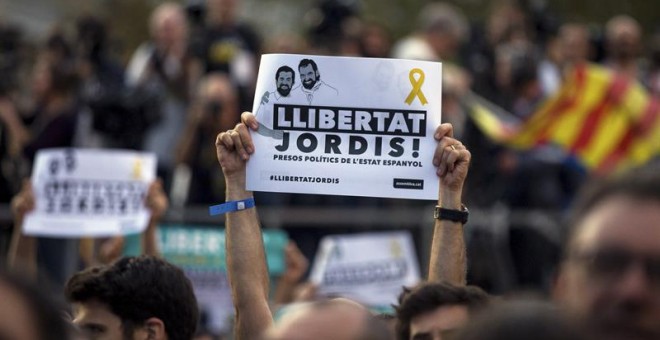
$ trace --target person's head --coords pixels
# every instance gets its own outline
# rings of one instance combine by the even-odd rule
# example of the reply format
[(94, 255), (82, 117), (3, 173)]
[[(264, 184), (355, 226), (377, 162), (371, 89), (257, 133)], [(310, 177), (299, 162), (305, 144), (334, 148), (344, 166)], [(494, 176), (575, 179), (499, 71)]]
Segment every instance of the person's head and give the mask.
[(162, 51), (180, 50), (186, 47), (188, 36), (188, 24), (185, 12), (182, 6), (177, 3), (171, 2), (165, 2), (155, 8), (151, 15), (149, 25), (151, 35), (157, 48)]
[(282, 319), (264, 334), (263, 340), (306, 339), (365, 340), (387, 340), (392, 338), (385, 322), (370, 313), (366, 308), (355, 302), (347, 299), (341, 298), (337, 299), (306, 303), (296, 306), (294, 310), (284, 315)]
[(71, 329), (67, 324), (63, 316), (63, 309), (58, 308), (57, 303), (44, 293), (44, 289), (39, 289), (21, 277), (0, 268), (0, 339), (43, 340), (50, 340), (69, 339)]
[(238, 103), (238, 94), (233, 84), (227, 75), (219, 73), (211, 73), (203, 78), (199, 83), (197, 102), (200, 110), (203, 110), (203, 122), (202, 127), (211, 132), (230, 129), (240, 117), (240, 113)]
[(312, 89), (320, 79), (320, 75), (316, 64), (313, 60), (309, 59), (304, 59), (300, 61), (300, 62), (298, 67), (301, 79), (301, 82), (304, 88), (308, 89)]
[(383, 25), (373, 22), (367, 22), (361, 32), (360, 41), (361, 54), (366, 57), (382, 58), (386, 58), (390, 55), (390, 51), (392, 46), (392, 36), (390, 31)]
[(52, 64), (58, 64), (64, 62), (70, 61), (74, 56), (73, 52), (73, 48), (62, 32), (56, 30), (56, 31), (47, 38), (44, 48), (41, 52), (41, 56), (45, 59)]
[(295, 83), (295, 73), (293, 69), (288, 66), (281, 66), (276, 72), (275, 76), (277, 91), (280, 95), (284, 96), (288, 96), (292, 88)]
[(83, 332), (97, 339), (119, 340), (132, 339), (149, 339), (188, 340), (192, 338), (196, 329), (198, 318), (198, 308), (191, 284), (181, 269), (159, 258), (147, 256), (123, 258), (112, 264), (89, 268), (72, 276), (66, 284), (65, 295), (74, 307), (74, 322)]
[(524, 11), (515, 2), (509, 1), (492, 1), (485, 27), (485, 35), (488, 42), (493, 49), (501, 44), (515, 43), (521, 39), (527, 40), (526, 34), (528, 34), (527, 17)]
[(239, 0), (206, 0), (206, 20), (208, 24), (212, 26), (219, 25), (229, 25), (233, 24), (236, 16), (237, 8), (239, 4)]
[(422, 8), (418, 19), (427, 42), (438, 58), (444, 61), (455, 56), (461, 44), (468, 36), (468, 26), (467, 21), (459, 9), (447, 3), (434, 2)]
[(79, 84), (79, 79), (76, 70), (72, 61), (64, 59), (59, 61), (53, 60), (46, 51), (38, 57), (33, 69), (32, 76), (32, 91), (33, 95), (37, 100), (42, 102), (47, 101), (56, 97), (67, 97), (75, 92)]
[(77, 48), (77, 52), (82, 58), (97, 62), (99, 61), (104, 50), (107, 46), (107, 32), (105, 24), (97, 17), (87, 15), (78, 18), (76, 24)]
[(584, 339), (584, 335), (576, 322), (572, 321), (558, 308), (549, 302), (537, 301), (508, 301), (494, 306), (485, 310), (467, 324), (457, 336), (456, 340), (526, 340), (530, 339), (539, 340), (577, 340)]
[(621, 176), (604, 180), (586, 188), (575, 206), (564, 257), (554, 289), (554, 296), (569, 310), (585, 320), (586, 324), (602, 339), (660, 339), (660, 170), (656, 168), (632, 171)]
[(444, 335), (453, 333), (466, 324), (471, 314), (488, 305), (489, 297), (483, 290), (474, 286), (456, 286), (445, 283), (423, 283), (412, 289), (405, 289), (399, 297), (399, 305), (396, 309), (397, 315), (397, 338), (401, 340), (422, 339), (430, 339), (439, 340)]
[(625, 15), (618, 15), (608, 21), (605, 28), (605, 35), (608, 57), (615, 60), (624, 61), (630, 60), (636, 58), (640, 52), (641, 48), (642, 29), (639, 23), (632, 17)]
[(567, 66), (572, 66), (587, 61), (589, 56), (590, 42), (590, 37), (588, 29), (586, 25), (574, 23), (567, 23), (560, 27), (558, 36), (559, 38), (559, 52), (562, 65)]

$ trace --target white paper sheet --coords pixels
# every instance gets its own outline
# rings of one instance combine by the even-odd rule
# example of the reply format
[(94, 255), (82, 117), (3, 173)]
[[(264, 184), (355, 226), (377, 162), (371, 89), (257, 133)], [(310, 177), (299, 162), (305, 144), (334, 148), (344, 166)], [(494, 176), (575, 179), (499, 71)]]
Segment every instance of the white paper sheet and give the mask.
[(433, 62), (387, 59), (309, 56), (301, 55), (262, 55), (253, 111), (261, 125), (258, 132), (252, 134), (256, 150), (247, 165), (247, 189), (260, 191), (343, 195), (437, 200), (438, 181), (432, 159), (436, 144), (432, 134), (441, 122), (441, 64)]
[(63, 237), (94, 237), (136, 233), (141, 232), (146, 228), (150, 214), (146, 208), (144, 202), (149, 184), (155, 179), (156, 169), (156, 159), (153, 154), (127, 151), (81, 149), (50, 149), (38, 151), (31, 179), (35, 196), (35, 209), (26, 215), (23, 226), (23, 232), (28, 235)]

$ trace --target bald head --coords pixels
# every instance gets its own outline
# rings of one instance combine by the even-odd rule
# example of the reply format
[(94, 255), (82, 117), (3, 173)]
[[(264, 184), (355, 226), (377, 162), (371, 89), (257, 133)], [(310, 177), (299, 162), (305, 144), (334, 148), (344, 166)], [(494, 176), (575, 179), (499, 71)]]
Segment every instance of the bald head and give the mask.
[(392, 337), (385, 323), (375, 317), (363, 306), (353, 301), (345, 299), (335, 299), (331, 300), (310, 303), (295, 307), (295, 309), (284, 316), (280, 322), (266, 332), (264, 339), (271, 340), (289, 339), (291, 340), (324, 339), (352, 340), (391, 339)]
[(165, 2), (158, 6), (152, 13), (149, 24), (150, 32), (157, 46), (163, 50), (169, 50), (178, 48), (182, 48), (186, 44), (188, 32), (188, 25), (184, 9), (179, 4), (172, 2)]

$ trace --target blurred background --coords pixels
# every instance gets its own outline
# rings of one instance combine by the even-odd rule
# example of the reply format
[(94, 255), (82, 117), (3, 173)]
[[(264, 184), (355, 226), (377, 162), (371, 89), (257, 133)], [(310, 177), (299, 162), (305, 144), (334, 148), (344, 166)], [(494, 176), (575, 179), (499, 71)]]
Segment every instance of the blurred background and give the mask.
[[(224, 201), (223, 176), (215, 158), (214, 141), (217, 132), (234, 127), (242, 110), (251, 110), (261, 53), (294, 53), (434, 60), (443, 62), (443, 120), (454, 124), (457, 135), (474, 154), (464, 199), (471, 212), (467, 233), (470, 282), (496, 294), (523, 289), (546, 292), (560, 255), (564, 216), (576, 191), (591, 177), (605, 176), (630, 166), (657, 166), (659, 125), (657, 99), (660, 90), (660, 1), (580, 0), (466, 0), (445, 2), (413, 0), (195, 0), (172, 2), (147, 0), (3, 0), (0, 4), (0, 254), (5, 253), (13, 225), (8, 203), (30, 171), (35, 152), (41, 148), (65, 146), (138, 149), (158, 154), (158, 172), (172, 203), (163, 224), (219, 226), (223, 220), (208, 217), (207, 206)], [(434, 202), (344, 197), (257, 193), (257, 203), (264, 228), (284, 230), (308, 258), (313, 259), (320, 239), (330, 234), (399, 229), (411, 230), (423, 272), (428, 264)], [(583, 97), (596, 96), (596, 104), (615, 98), (602, 113), (583, 125), (567, 125), (557, 118), (555, 129), (585, 135), (584, 126), (605, 130), (590, 143), (611, 148), (602, 159), (592, 160), (588, 146), (548, 142), (536, 142), (512, 149), (497, 133), (508, 124), (518, 124), (548, 113), (548, 107), (570, 94), (578, 103)], [(629, 159), (629, 146), (606, 142), (625, 138), (607, 130), (612, 114), (625, 118), (629, 133), (646, 151)], [(601, 83), (591, 93), (568, 93), (576, 72)], [(501, 126), (487, 124), (483, 115), (494, 116)], [(591, 111), (572, 111), (567, 114), (588, 116)]]

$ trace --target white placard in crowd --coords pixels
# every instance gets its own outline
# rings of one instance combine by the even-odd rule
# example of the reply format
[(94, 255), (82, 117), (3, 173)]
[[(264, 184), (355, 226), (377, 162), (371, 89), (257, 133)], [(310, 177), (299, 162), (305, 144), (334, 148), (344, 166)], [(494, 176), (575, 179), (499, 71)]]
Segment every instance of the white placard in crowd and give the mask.
[(403, 286), (412, 286), (420, 280), (418, 264), (410, 232), (395, 232), (371, 233), (326, 236), (321, 241), (310, 276), (310, 280), (319, 286), (319, 294), (326, 296), (340, 296), (350, 298), (370, 306), (388, 306), (395, 304)]
[(35, 209), (26, 215), (23, 226), (23, 233), (30, 235), (65, 237), (97, 237), (141, 232), (146, 228), (150, 214), (144, 203), (149, 184), (155, 179), (156, 169), (156, 159), (153, 154), (129, 151), (80, 149), (50, 149), (38, 151), (31, 178), (35, 197)]
[(249, 190), (279, 192), (327, 194), (416, 199), (437, 199), (438, 181), (432, 159), (436, 145), (433, 134), (441, 119), (441, 64), (432, 62), (388, 59), (281, 55), (262, 55), (253, 111), (260, 123), (259, 131), (252, 134), (256, 150), (247, 165), (247, 186)]

